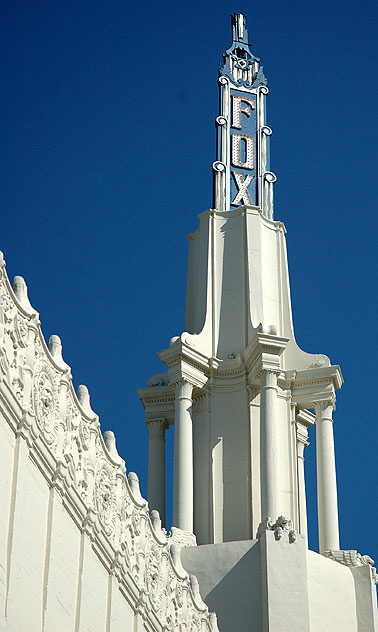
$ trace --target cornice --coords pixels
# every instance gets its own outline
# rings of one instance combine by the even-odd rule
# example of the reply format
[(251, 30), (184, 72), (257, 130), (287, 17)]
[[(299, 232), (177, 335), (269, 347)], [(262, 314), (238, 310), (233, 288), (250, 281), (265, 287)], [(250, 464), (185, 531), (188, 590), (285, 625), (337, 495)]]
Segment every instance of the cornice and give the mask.
[[(233, 359), (222, 360), (215, 358), (209, 358), (198, 352), (190, 343), (190, 334), (185, 333), (175, 340), (171, 346), (160, 353), (160, 357), (168, 364), (168, 377), (171, 385), (181, 378), (186, 379), (199, 389), (197, 393), (204, 389), (211, 390), (218, 387), (222, 388), (227, 387), (230, 380), (242, 380), (247, 377), (249, 385), (259, 388), (259, 376), (262, 371), (270, 370), (276, 372), (278, 377), (278, 385), (282, 391), (286, 391), (285, 398), (290, 399), (301, 408), (312, 407), (314, 401), (320, 399), (328, 399), (342, 384), (343, 379), (338, 364), (324, 367), (313, 367), (299, 371), (290, 369), (286, 371), (280, 367), (280, 358), (288, 343), (289, 339), (277, 335), (272, 326), (260, 325), (256, 331), (251, 342), (243, 353), (238, 355)], [(169, 386), (163, 386), (161, 391), (156, 391), (159, 395), (148, 393), (149, 389), (139, 389), (138, 392), (145, 406), (147, 401), (157, 403), (162, 396), (167, 397)], [(237, 387), (236, 383), (230, 385), (230, 389)]]
[(315, 415), (310, 411), (306, 409), (297, 409), (295, 419), (298, 424), (300, 424), (306, 428), (313, 426), (315, 423)]
[[(208, 209), (197, 216), (200, 221), (209, 217), (220, 217), (228, 220), (234, 218), (241, 217), (245, 217), (250, 215), (259, 217), (264, 225), (271, 230), (285, 234), (287, 231), (285, 226), (282, 221), (270, 219), (263, 215), (261, 208), (253, 205), (242, 205), (242, 206), (226, 211), (215, 209)], [(198, 228), (187, 236), (192, 239), (200, 228)]]

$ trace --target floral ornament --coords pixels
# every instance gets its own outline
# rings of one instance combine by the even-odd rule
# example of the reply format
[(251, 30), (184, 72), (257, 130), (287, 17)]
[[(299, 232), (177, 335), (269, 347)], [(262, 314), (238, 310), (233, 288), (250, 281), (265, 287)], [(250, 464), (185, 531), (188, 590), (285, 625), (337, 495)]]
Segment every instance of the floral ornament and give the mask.
[(50, 365), (43, 361), (36, 365), (34, 372), (33, 387), (33, 405), (38, 425), (43, 432), (45, 436), (47, 443), (52, 444), (57, 434), (58, 427), (57, 410), (57, 395), (56, 376)]
[(16, 343), (22, 348), (26, 348), (28, 344), (28, 327), (26, 318), (21, 317), (19, 313), (16, 313), (14, 320), (14, 338)]
[(95, 503), (99, 516), (100, 521), (106, 534), (110, 535), (113, 533), (115, 521), (115, 513), (114, 472), (112, 466), (104, 459), (102, 459), (97, 462), (95, 481)]

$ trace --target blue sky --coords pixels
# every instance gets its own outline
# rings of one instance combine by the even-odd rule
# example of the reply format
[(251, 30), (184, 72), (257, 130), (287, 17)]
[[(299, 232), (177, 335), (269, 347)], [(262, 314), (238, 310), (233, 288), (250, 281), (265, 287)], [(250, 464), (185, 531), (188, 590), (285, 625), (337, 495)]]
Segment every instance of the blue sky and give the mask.
[[(146, 494), (147, 435), (142, 408), (135, 390), (162, 368), (156, 354), (183, 330), (187, 250), (186, 235), (197, 227), (197, 215), (211, 205), (211, 164), (215, 157), (214, 119), (217, 114), (217, 71), (222, 53), (230, 44), (230, 13), (245, 12), (254, 52), (262, 59), (269, 86), (268, 123), (272, 128), (271, 165), (278, 178), (275, 190), (275, 217), (286, 224), (296, 340), (305, 351), (325, 353), (342, 368), (345, 384), (338, 394), (335, 428), (340, 507), (341, 545), (378, 558), (376, 527), (378, 523), (376, 390), (377, 316), (377, 122), (377, 6), (375, 2), (282, 2), (233, 4), (224, 0), (194, 4), (186, 2), (140, 3), (129, 6), (123, 1), (14, 2), (2, 7), (1, 66), (1, 199), (2, 215), (0, 247), (5, 253), (10, 278), (19, 273), (27, 280), (31, 303), (40, 312), (45, 338), (54, 333), (61, 335), (65, 359), (72, 368), (75, 385), (86, 383), (103, 429), (113, 429), (128, 469), (137, 471)], [(314, 437), (307, 456), (311, 546), (316, 549), (314, 458)]]

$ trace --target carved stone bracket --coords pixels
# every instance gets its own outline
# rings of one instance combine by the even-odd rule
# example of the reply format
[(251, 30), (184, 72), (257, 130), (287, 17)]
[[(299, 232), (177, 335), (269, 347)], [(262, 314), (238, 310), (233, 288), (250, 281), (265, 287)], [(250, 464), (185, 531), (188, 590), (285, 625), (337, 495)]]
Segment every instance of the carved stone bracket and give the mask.
[(277, 541), (281, 540), (284, 533), (288, 534), (289, 543), (294, 543), (297, 538), (297, 533), (293, 528), (293, 524), (291, 520), (286, 518), (283, 516), (279, 516), (274, 523), (270, 516), (260, 524), (258, 528), (256, 537), (259, 539), (265, 531), (270, 530), (274, 532), (274, 536)]
[(327, 550), (322, 553), (323, 556), (334, 561), (349, 567), (370, 566), (371, 570), (372, 580), (376, 585), (378, 582), (378, 577), (376, 569), (373, 565), (374, 561), (370, 556), (366, 555), (362, 555), (355, 550)]

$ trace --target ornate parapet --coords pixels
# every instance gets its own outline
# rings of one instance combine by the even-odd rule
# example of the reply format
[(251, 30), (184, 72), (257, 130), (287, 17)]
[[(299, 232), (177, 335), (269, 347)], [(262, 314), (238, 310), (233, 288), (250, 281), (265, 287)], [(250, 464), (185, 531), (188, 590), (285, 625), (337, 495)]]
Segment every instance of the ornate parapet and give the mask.
[(373, 565), (374, 561), (370, 556), (366, 555), (362, 555), (355, 550), (328, 550), (322, 553), (322, 555), (327, 558), (351, 568), (355, 567), (368, 566), (371, 568), (371, 576), (374, 583), (377, 584), (378, 582), (378, 577), (376, 569)]
[(75, 393), (70, 368), (63, 360), (61, 343), (58, 336), (52, 336), (48, 347), (43, 337), (38, 315), (28, 301), (26, 283), (18, 276), (12, 289), (5, 271), (5, 263), (1, 253), (0, 260), (0, 417), (12, 430), (15, 436), (26, 443), (31, 461), (37, 465), (49, 488), (58, 494), (81, 534), (88, 536), (91, 546), (111, 576), (117, 580), (121, 591), (133, 605), (134, 612), (145, 619), (158, 620), (161, 630), (186, 629), (201, 632), (217, 630), (216, 618), (211, 615), (200, 597), (196, 580), (184, 571), (172, 541), (162, 528), (157, 511), (150, 514), (147, 502), (141, 495), (137, 476), (133, 473), (126, 474), (125, 461), (118, 455), (114, 434), (109, 431), (102, 435), (98, 417), (90, 407), (88, 388), (81, 385)]

